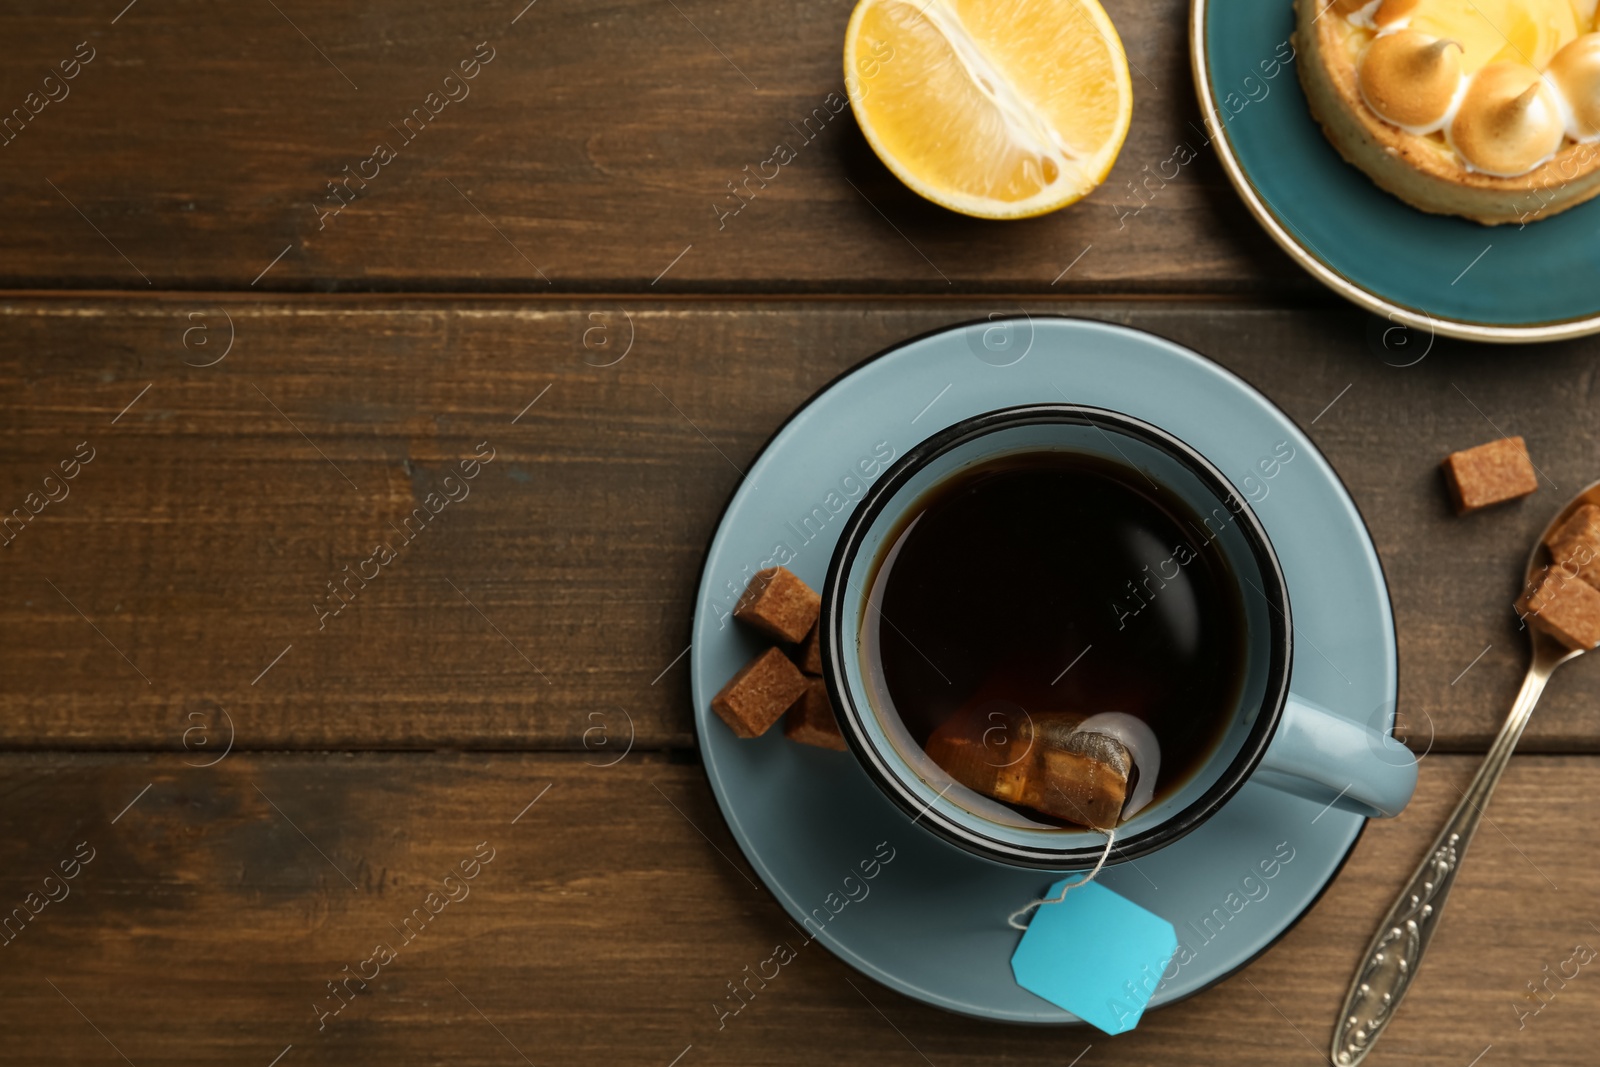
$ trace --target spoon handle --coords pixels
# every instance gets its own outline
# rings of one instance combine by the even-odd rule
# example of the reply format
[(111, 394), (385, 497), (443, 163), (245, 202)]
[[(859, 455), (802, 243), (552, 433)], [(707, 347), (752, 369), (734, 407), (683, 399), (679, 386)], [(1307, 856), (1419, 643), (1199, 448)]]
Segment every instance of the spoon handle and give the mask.
[(1330, 1057), (1337, 1067), (1356, 1067), (1366, 1056), (1395, 1013), (1417, 971), (1481, 817), (1556, 663), (1536, 655), (1505, 723), (1469, 787), (1382, 921), (1366, 950), (1349, 989), (1335, 1031)]

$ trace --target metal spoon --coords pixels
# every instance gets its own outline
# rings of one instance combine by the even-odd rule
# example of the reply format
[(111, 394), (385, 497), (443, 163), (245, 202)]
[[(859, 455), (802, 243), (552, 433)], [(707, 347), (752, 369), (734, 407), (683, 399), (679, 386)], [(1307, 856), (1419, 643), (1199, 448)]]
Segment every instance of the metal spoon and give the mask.
[[(1468, 789), (1393, 905), (1382, 920), (1359, 965), (1339, 1015), (1330, 1055), (1335, 1067), (1355, 1067), (1362, 1062), (1392, 1018), (1417, 971), (1479, 821), (1548, 680), (1556, 668), (1585, 651), (1569, 647), (1535, 625), (1528, 625), (1532, 646), (1532, 660), (1510, 713)], [(1556, 515), (1530, 553), (1525, 576), (1527, 590), (1553, 565), (1545, 541), (1582, 504), (1600, 504), (1600, 481), (1585, 488)]]

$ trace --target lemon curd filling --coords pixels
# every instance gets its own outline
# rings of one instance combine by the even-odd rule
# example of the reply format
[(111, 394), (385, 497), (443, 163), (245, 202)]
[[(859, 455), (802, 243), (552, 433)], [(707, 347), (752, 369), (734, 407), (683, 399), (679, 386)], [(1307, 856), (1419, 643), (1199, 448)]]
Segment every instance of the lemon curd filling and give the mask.
[(1435, 141), (1470, 170), (1501, 177), (1524, 175), (1550, 159), (1567, 141), (1588, 142), (1600, 139), (1600, 33), (1596, 33), (1594, 0), (1336, 0), (1350, 31), (1345, 38), (1363, 101), (1380, 119), (1406, 132)]

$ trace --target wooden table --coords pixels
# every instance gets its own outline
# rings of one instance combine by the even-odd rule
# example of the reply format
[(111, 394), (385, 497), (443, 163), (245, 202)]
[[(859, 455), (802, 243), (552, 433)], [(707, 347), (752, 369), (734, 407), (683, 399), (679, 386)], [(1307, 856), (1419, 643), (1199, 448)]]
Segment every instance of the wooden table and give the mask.
[[(1207, 152), (1152, 193), (1144, 175), (1200, 134), (1178, 0), (1108, 2), (1137, 70), (1134, 127), (1111, 180), (1083, 204), (1041, 220), (989, 225), (921, 203), (875, 162), (848, 113), (832, 114), (848, 1), (737, 6), (690, 0), (308, 3), (108, 3), (6, 6), (0, 108), (27, 108), (0, 148), (0, 510), (27, 508), (0, 546), (0, 908), (22, 907), (63, 864), (77, 875), (0, 947), (0, 1060), (31, 1064), (938, 1064), (1315, 1064), (1363, 942), (1474, 769), (1519, 681), (1526, 650), (1509, 607), (1526, 547), (1564, 496), (1599, 473), (1595, 342), (1495, 350), (1404, 334), (1328, 298), (1265, 239)], [(699, 769), (683, 658), (700, 561), (738, 474), (784, 417), (835, 376), (902, 337), (1016, 309), (1127, 322), (1194, 347), (1257, 383), (1317, 439), (1367, 515), (1391, 582), (1401, 641), (1401, 720), (1423, 757), (1418, 797), (1400, 819), (1371, 825), (1340, 878), (1288, 937), (1240, 974), (1118, 1037), (973, 1023), (901, 998), (814, 949), (725, 1029), (711, 1004), (788, 929), (732, 843)], [(1580, 662), (1557, 677), (1501, 787), (1426, 965), (1372, 1064), (1592, 1064), (1600, 975), (1542, 985), (1578, 944), (1600, 944), (1600, 862), (1591, 812), (1600, 795), (1600, 668)], [(1450, 516), (1435, 465), (1445, 453), (1504, 433), (1524, 434), (1549, 483), (1527, 502), (1461, 521)], [(472, 488), (336, 616), (324, 616), (328, 583), (339, 580), (462, 459), (493, 452)], [(316, 1007), (441, 875), (480, 861), (469, 898), (454, 903), (335, 1018)], [(782, 140), (798, 156), (739, 210), (728, 189)], [(431, 106), (461, 62), (477, 63), (466, 97)], [(77, 55), (76, 78), (44, 80)]]

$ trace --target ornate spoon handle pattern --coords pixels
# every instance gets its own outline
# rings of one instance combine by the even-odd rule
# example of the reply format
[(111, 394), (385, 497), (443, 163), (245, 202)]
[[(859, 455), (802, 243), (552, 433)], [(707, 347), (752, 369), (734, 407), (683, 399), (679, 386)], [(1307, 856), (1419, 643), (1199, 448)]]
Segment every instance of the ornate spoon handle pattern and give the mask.
[(1417, 971), (1479, 821), (1553, 669), (1571, 654), (1536, 636), (1534, 658), (1512, 710), (1473, 781), (1427, 853), (1379, 925), (1352, 982), (1336, 1027), (1330, 1058), (1337, 1067), (1357, 1067), (1392, 1018)]

